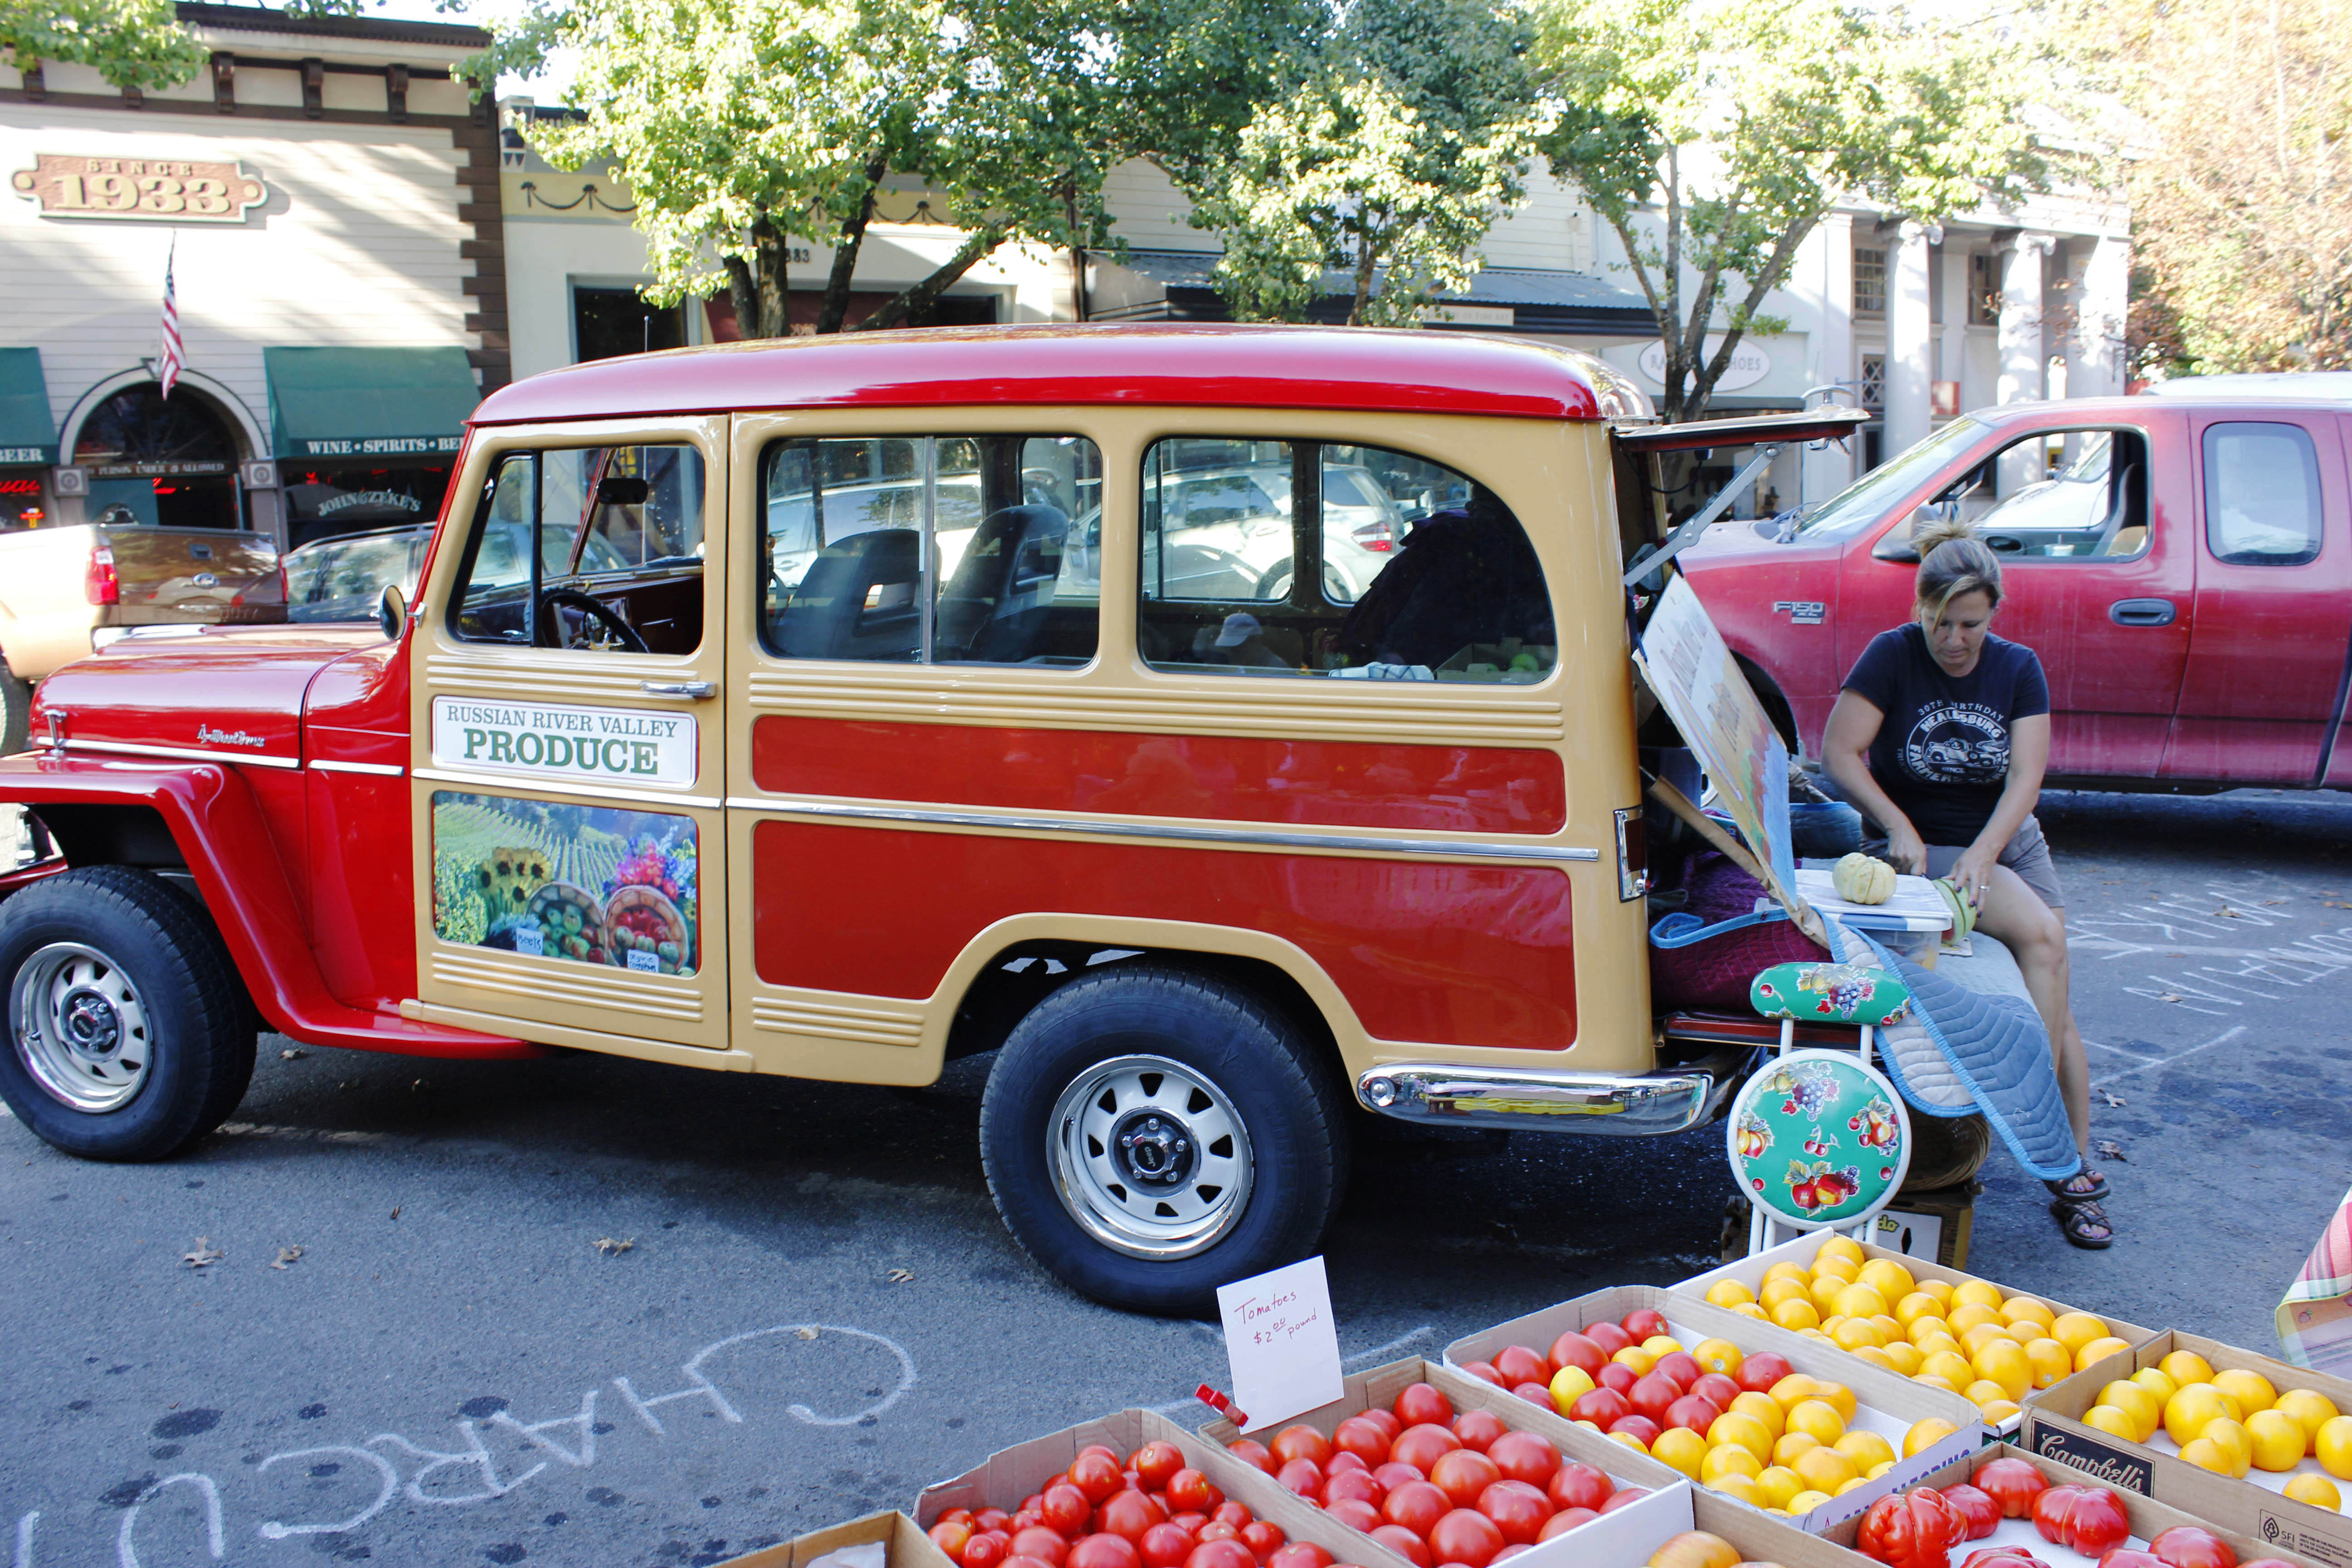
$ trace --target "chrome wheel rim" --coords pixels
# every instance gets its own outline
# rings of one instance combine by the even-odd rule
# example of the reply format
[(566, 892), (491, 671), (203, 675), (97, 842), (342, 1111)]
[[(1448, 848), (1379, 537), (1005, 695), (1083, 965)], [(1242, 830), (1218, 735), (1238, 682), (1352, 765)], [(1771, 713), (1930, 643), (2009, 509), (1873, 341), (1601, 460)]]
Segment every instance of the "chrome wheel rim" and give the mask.
[(1255, 1166), (1244, 1121), (1227, 1094), (1205, 1074), (1165, 1057), (1129, 1054), (1088, 1068), (1064, 1090), (1054, 1108), (1048, 1133), (1055, 1188), (1066, 1211), (1095, 1240), (1127, 1256), (1162, 1260), (1186, 1258), (1209, 1248), (1231, 1228), (1246, 1208)]
[(34, 1080), (55, 1100), (79, 1112), (101, 1113), (117, 1110), (138, 1094), (152, 1068), (152, 1034), (147, 1011), (128, 973), (106, 953), (82, 943), (62, 942), (41, 947), (18, 969), (10, 994), (10, 1026), (18, 1058)]

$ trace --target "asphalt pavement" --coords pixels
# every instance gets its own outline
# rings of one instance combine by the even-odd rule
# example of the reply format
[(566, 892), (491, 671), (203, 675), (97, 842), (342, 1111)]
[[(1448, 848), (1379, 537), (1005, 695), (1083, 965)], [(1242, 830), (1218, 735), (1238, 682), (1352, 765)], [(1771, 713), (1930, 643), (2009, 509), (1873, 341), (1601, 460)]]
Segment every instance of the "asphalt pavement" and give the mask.
[[(984, 1059), (919, 1092), (751, 1079), (589, 1057), (473, 1066), (307, 1048), (268, 1037), (251, 1092), (230, 1126), (172, 1164), (110, 1167), (72, 1162), (0, 1120), (0, 1535), (18, 1568), (93, 1564), (703, 1564), (912, 1497), (1003, 1446), (1130, 1405), (1205, 1420), (1188, 1391), (1225, 1378), (1222, 1342), (1210, 1325), (1112, 1313), (1066, 1292), (1011, 1242), (991, 1207), (973, 1142)], [(2016, 1288), (2275, 1353), (2272, 1310), (2352, 1173), (2352, 798), (2244, 793), (2202, 799), (2052, 795), (2042, 815), (2069, 885), (2078, 1014), (2094, 1058), (2095, 1117), (2121, 1239), (2104, 1254), (2064, 1246), (2033, 1183), (1997, 1151), (1976, 1215), (1972, 1268)], [(1427, 1354), (1462, 1333), (1611, 1283), (1669, 1283), (1711, 1264), (1728, 1183), (1719, 1127), (1647, 1143), (1517, 1136), (1502, 1145), (1381, 1143), (1366, 1150), (1328, 1257), (1344, 1351), (1354, 1366)]]

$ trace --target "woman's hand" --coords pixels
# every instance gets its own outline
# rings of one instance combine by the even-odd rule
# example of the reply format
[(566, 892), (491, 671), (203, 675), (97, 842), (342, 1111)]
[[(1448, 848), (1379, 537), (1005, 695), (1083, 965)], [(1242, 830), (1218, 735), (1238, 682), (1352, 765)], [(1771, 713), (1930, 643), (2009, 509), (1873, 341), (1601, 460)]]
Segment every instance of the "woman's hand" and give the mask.
[(1887, 823), (1887, 860), (1899, 872), (1915, 875), (1924, 875), (1926, 867), (1926, 846), (1916, 829), (1898, 813), (1892, 822)]
[(1953, 865), (1947, 878), (1971, 905), (1980, 908), (1984, 891), (1990, 881), (2000, 849), (1979, 843), (1969, 846)]

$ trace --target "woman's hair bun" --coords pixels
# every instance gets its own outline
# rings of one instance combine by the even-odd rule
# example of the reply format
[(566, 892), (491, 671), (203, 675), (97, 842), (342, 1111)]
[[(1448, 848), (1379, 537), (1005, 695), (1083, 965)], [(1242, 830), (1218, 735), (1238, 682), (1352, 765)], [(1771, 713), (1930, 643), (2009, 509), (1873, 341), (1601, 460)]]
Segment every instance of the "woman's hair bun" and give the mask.
[(1931, 522), (1910, 536), (1920, 560), (1915, 579), (1916, 605), (1932, 623), (1956, 595), (1982, 590), (1995, 607), (2002, 597), (2000, 561), (1971, 523), (1954, 518)]
[(1911, 541), (1923, 561), (1940, 545), (1957, 540), (1978, 541), (1981, 537), (1972, 521), (1951, 518), (1931, 522), (1912, 533)]

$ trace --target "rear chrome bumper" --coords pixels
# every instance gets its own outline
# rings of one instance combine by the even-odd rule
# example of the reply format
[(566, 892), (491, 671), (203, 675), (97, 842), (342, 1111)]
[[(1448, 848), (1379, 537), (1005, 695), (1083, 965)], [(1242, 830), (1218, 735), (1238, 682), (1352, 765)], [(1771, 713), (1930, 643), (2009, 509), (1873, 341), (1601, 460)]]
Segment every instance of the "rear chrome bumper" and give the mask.
[(1356, 1088), (1360, 1103), (1379, 1114), (1428, 1125), (1552, 1131), (1612, 1136), (1654, 1136), (1683, 1131), (1709, 1118), (1737, 1085), (1754, 1057), (1753, 1049), (1733, 1047), (1685, 1066), (1649, 1074), (1586, 1073), (1541, 1069), (1491, 1069), (1444, 1064), (1391, 1064), (1360, 1074)]

